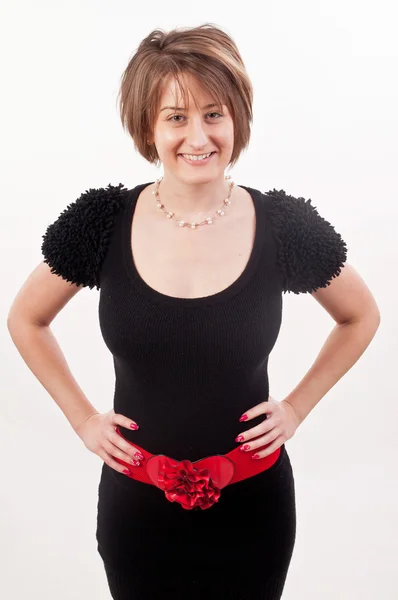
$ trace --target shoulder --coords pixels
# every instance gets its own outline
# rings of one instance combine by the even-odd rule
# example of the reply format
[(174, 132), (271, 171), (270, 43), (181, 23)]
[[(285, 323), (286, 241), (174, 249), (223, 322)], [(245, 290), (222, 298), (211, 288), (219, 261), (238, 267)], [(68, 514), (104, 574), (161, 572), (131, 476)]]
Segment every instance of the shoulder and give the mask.
[(278, 264), (280, 268), (283, 281), (283, 289), (296, 294), (310, 292), (327, 287), (332, 279), (338, 276), (347, 259), (347, 246), (341, 235), (329, 221), (322, 217), (310, 199), (289, 195), (283, 190), (278, 190), (274, 189), (263, 193), (278, 248)]
[(110, 184), (105, 188), (91, 188), (82, 193), (75, 201), (71, 202), (47, 228), (42, 238), (41, 250), (43, 255), (43, 261), (49, 265), (52, 272), (66, 280), (77, 285), (87, 286), (91, 289), (95, 286), (99, 290), (99, 271), (106, 252), (108, 243), (112, 230), (115, 216), (123, 207), (126, 201), (128, 190), (120, 183), (116, 187)]

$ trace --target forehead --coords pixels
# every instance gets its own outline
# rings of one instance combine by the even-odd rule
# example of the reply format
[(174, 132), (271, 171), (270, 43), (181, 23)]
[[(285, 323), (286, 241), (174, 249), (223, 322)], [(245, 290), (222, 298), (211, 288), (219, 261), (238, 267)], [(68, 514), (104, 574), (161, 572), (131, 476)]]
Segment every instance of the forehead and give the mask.
[[(206, 89), (204, 85), (193, 77), (187, 74), (184, 75), (180, 75), (180, 80), (181, 86), (187, 95), (188, 105), (189, 105), (194, 98), (200, 105), (202, 105), (216, 101)], [(184, 106), (184, 100), (178, 84), (174, 77), (170, 75), (166, 80), (162, 88), (161, 97), (161, 107), (167, 104), (171, 106)]]

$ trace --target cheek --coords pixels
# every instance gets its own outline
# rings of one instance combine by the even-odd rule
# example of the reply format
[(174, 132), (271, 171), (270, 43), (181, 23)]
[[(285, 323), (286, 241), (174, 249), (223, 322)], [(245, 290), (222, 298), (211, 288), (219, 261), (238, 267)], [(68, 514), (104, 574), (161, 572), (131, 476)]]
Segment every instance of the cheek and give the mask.
[(219, 137), (220, 141), (223, 145), (228, 147), (234, 144), (234, 129), (232, 124), (228, 127), (227, 127), (221, 132)]
[(160, 128), (157, 129), (155, 137), (155, 141), (156, 145), (164, 151), (168, 151), (172, 150), (175, 144), (177, 144), (181, 136), (179, 135), (177, 130), (173, 130), (172, 128), (165, 128), (164, 129)]
[(222, 140), (220, 137), (220, 146), (225, 149), (229, 149), (228, 150), (232, 148), (234, 144), (234, 138), (233, 134), (228, 134), (224, 136), (223, 135)]
[(160, 140), (160, 144), (162, 148), (166, 151), (168, 151), (172, 150), (175, 146), (177, 142), (177, 140), (176, 136), (169, 132), (165, 133), (161, 136)]

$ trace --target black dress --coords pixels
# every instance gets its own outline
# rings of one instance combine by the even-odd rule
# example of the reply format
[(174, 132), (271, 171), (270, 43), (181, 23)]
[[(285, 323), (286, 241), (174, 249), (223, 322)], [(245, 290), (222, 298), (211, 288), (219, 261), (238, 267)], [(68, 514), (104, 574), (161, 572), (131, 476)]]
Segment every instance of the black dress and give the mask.
[[(275, 190), (265, 193), (242, 185), (252, 196), (256, 212), (256, 234), (250, 258), (241, 275), (227, 288), (211, 296), (189, 299), (171, 297), (156, 291), (144, 282), (136, 270), (131, 251), (131, 224), (137, 197), (151, 181), (128, 190), (121, 185), (88, 190), (64, 210), (43, 236), (42, 253), (53, 272), (69, 281), (99, 290), (99, 321), (103, 339), (113, 357), (115, 372), (114, 410), (138, 422), (139, 431), (120, 429), (125, 438), (153, 453), (194, 461), (215, 454), (225, 454), (236, 447), (235, 436), (263, 422), (265, 414), (243, 423), (238, 420), (247, 409), (269, 398), (267, 363), (281, 327), (283, 292), (308, 293), (325, 286), (340, 273), (346, 259), (346, 244), (330, 223), (322, 218), (310, 201)], [(119, 600), (157, 600), (168, 598), (275, 600), (281, 597), (295, 543), (296, 525), (294, 480), (289, 456), (283, 443), (278, 461), (266, 471), (223, 488), (219, 501), (207, 510), (185, 510), (178, 502), (170, 502), (159, 488), (127, 477), (103, 463), (98, 499), (97, 539), (112, 597)]]

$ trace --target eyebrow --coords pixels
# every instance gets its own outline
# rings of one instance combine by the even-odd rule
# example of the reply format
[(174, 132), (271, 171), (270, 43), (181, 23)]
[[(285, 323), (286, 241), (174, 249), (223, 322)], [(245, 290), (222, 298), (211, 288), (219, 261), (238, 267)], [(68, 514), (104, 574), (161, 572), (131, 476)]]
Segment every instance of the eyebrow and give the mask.
[[(175, 110), (179, 110), (183, 111), (186, 110), (182, 107), (168, 106), (164, 106), (160, 111), (160, 112), (167, 109)], [(202, 106), (202, 110), (213, 107), (218, 106), (214, 103), (210, 103), (203, 107)]]

